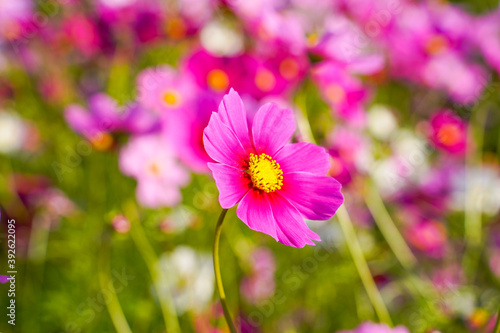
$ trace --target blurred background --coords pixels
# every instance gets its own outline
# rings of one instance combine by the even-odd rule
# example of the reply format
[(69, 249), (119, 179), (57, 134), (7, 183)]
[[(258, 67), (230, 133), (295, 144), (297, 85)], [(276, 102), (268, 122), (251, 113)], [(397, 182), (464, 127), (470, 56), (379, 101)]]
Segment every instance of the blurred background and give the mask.
[[(211, 252), (216, 220), (220, 211), (217, 189), (206, 164), (210, 160), (203, 149), (202, 132), (223, 96), (232, 87), (241, 95), (250, 116), (263, 104), (271, 101), (293, 110), (298, 124), (293, 140), (314, 142), (326, 148), (331, 157), (329, 175), (342, 182), (345, 203), (363, 254), (393, 324), (405, 326), (409, 332), (492, 332), (500, 303), (500, 37), (500, 9), (497, 1), (313, 0), (0, 0), (0, 194), (1, 224), (0, 274), (7, 274), (7, 220), (15, 219), (16, 253), (16, 326), (8, 324), (7, 309), (0, 312), (1, 332), (228, 332), (215, 289)], [(331, 221), (310, 221), (309, 226), (323, 238), (316, 247), (292, 248), (275, 242), (271, 237), (249, 230), (231, 209), (225, 221), (221, 246), (222, 273), (230, 310), (241, 332), (334, 332), (353, 329), (365, 321), (379, 321), (351, 257), (349, 244), (335, 216)], [(5, 309), (10, 304), (9, 283), (0, 286), (0, 308)]]

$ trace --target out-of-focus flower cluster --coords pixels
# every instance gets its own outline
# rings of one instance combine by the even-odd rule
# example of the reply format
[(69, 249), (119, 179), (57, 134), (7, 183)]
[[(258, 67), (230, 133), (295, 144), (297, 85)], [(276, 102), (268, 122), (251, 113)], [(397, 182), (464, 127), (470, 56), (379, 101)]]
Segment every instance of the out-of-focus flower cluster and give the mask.
[[(500, 280), (500, 125), (498, 76), (500, 72), (500, 8), (475, 9), (473, 1), (456, 2), (398, 0), (183, 0), (171, 1), (149, 0), (0, 0), (0, 153), (3, 161), (0, 197), (7, 216), (21, 220), (19, 240), (20, 254), (35, 261), (45, 253), (49, 232), (59, 232), (61, 220), (81, 219), (81, 210), (102, 209), (101, 222), (107, 221), (124, 238), (134, 228), (123, 212), (124, 202), (135, 198), (153, 226), (159, 251), (165, 252), (154, 267), (170, 276), (161, 289), (172, 294), (178, 313), (187, 323), (193, 319), (184, 313), (196, 313), (193, 326), (200, 332), (211, 332), (218, 324), (210, 321), (210, 313), (220, 319), (221, 309), (212, 299), (213, 285), (210, 260), (201, 247), (214, 218), (202, 212), (215, 212), (216, 196), (207, 163), (212, 161), (203, 146), (203, 131), (225, 94), (233, 87), (240, 95), (252, 120), (260, 105), (269, 101), (293, 110), (298, 125), (293, 142), (315, 142), (325, 148), (330, 156), (329, 175), (342, 183), (346, 207), (358, 229), (362, 245), (383, 296), (397, 320), (412, 332), (486, 330), (493, 324)], [(231, 278), (233, 293), (241, 293), (238, 320), (248, 332), (279, 331), (300, 327), (302, 331), (329, 331), (355, 327), (362, 319), (373, 318), (362, 295), (345, 308), (357, 310), (360, 320), (329, 320), (327, 316), (343, 316), (341, 312), (315, 316), (313, 297), (343, 302), (322, 294), (319, 281), (299, 263), (298, 273), (286, 271), (287, 256), (283, 257), (241, 232), (230, 245), (243, 265)], [(411, 252), (409, 272), (420, 282), (408, 281), (386, 242), (379, 220), (391, 217)], [(338, 232), (326, 222), (309, 225), (339, 252), (343, 250)], [(301, 306), (285, 295), (296, 274), (298, 286), (316, 284)], [(351, 332), (391, 332), (389, 328), (366, 323)], [(74, 183), (87, 183), (100, 182), (85, 194)], [(187, 244), (174, 247), (166, 241), (176, 237)], [(342, 311), (322, 300), (323, 311)], [(335, 261), (314, 259), (315, 264), (335, 266)], [(132, 190), (123, 184), (127, 177), (135, 179)], [(344, 263), (338, 266), (341, 275), (349, 270)], [(87, 230), (82, 236), (92, 240), (95, 235)], [(392, 332), (406, 332), (406, 328), (396, 327)], [(55, 241), (60, 251), (64, 238)]]

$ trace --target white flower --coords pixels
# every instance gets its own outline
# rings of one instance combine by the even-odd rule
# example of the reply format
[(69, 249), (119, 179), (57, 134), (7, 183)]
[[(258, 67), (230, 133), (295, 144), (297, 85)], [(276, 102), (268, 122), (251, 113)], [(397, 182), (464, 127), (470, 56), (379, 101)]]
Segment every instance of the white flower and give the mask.
[(371, 134), (376, 138), (382, 140), (386, 140), (390, 138), (394, 133), (397, 128), (397, 123), (395, 118), (392, 112), (386, 107), (382, 105), (375, 105), (371, 107), (368, 113), (368, 128)]
[(21, 149), (24, 142), (26, 136), (27, 130), (26, 126), (21, 118), (11, 113), (7, 112), (0, 112), (0, 153), (11, 153)]
[(173, 298), (178, 314), (182, 314), (187, 311), (201, 312), (210, 300), (214, 291), (214, 276), (212, 259), (211, 255), (199, 252), (189, 247), (181, 246), (175, 249), (172, 253), (163, 255), (158, 262), (163, 276), (162, 278), (163, 282), (167, 281), (166, 285)]
[(212, 21), (207, 24), (200, 33), (201, 44), (211, 53), (218, 56), (231, 56), (240, 53), (243, 48), (243, 38), (242, 34), (221, 21)]

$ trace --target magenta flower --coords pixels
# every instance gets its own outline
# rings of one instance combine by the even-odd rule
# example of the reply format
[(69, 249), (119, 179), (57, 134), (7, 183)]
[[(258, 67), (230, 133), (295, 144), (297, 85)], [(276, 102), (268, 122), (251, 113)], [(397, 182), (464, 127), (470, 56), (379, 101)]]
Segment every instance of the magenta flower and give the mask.
[(435, 146), (450, 153), (457, 154), (463, 154), (466, 152), (467, 130), (466, 122), (449, 110), (442, 110), (434, 115), (431, 119), (430, 139)]
[(346, 331), (341, 331), (337, 333), (409, 333), (408, 329), (402, 326), (398, 326), (394, 328), (390, 328), (388, 325), (384, 324), (378, 324), (370, 322), (366, 322), (355, 328), (357, 329)]
[(158, 120), (153, 114), (136, 104), (131, 104), (121, 109), (113, 98), (105, 94), (96, 94), (89, 99), (88, 106), (89, 110), (77, 104), (72, 104), (67, 107), (64, 114), (65, 119), (71, 128), (93, 142), (97, 139), (100, 140), (111, 132), (124, 132), (138, 134), (146, 133), (155, 129), (158, 127)]
[(8, 282), (11, 278), (10, 276), (6, 275), (0, 275), (0, 283), (4, 284)]
[(320, 241), (319, 236), (308, 228), (303, 219), (324, 220), (331, 218), (343, 201), (340, 183), (333, 178), (325, 176), (329, 168), (328, 155), (324, 149), (313, 144), (307, 143), (287, 144), (295, 130), (295, 124), (292, 111), (288, 109), (280, 109), (277, 104), (270, 103), (263, 105), (256, 114), (250, 130), (248, 124), (245, 108), (238, 94), (232, 89), (221, 101), (218, 113), (213, 113), (204, 134), (204, 144), (208, 155), (218, 163), (208, 163), (219, 190), (219, 201), (225, 210), (238, 204), (237, 215), (250, 229), (268, 234), (278, 241), (286, 245), (297, 247), (314, 244), (312, 240)]
[(187, 185), (190, 179), (189, 173), (182, 168), (176, 160), (173, 152), (163, 141), (160, 135), (147, 135), (133, 138), (132, 138), (120, 153), (120, 158), (119, 162), (121, 171), (126, 175), (131, 176), (137, 179), (137, 186), (136, 195), (139, 202), (144, 206), (152, 208), (156, 208), (164, 206), (173, 206), (179, 203), (182, 197), (180, 191), (180, 187)]
[(369, 90), (363, 85), (361, 81), (354, 76), (344, 67), (332, 61), (325, 61), (318, 65), (313, 70), (313, 79), (318, 86), (326, 102), (338, 116), (345, 120), (352, 125), (360, 127), (364, 126), (366, 121), (366, 113), (364, 105), (369, 96)]

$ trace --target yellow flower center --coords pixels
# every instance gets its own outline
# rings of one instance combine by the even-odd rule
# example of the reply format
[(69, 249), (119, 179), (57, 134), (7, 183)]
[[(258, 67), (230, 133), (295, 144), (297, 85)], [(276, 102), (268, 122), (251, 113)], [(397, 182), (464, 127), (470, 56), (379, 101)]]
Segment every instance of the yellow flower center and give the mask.
[(168, 90), (163, 93), (163, 102), (168, 106), (175, 106), (179, 104), (179, 101), (180, 99), (178, 95), (179, 94), (172, 90)]
[(149, 171), (151, 175), (158, 176), (160, 175), (160, 169), (159, 165), (155, 162), (153, 162), (149, 165), (148, 166), (148, 171)]
[(229, 84), (229, 79), (226, 73), (223, 71), (219, 69), (214, 69), (209, 72), (207, 76), (207, 82), (208, 84), (213, 90), (218, 91), (224, 91), (228, 88)]
[(251, 153), (250, 156), (248, 170), (253, 186), (268, 193), (270, 192), (274, 192), (279, 189), (283, 186), (283, 172), (281, 169), (279, 164), (268, 155), (263, 153), (259, 155)]

